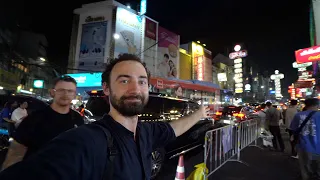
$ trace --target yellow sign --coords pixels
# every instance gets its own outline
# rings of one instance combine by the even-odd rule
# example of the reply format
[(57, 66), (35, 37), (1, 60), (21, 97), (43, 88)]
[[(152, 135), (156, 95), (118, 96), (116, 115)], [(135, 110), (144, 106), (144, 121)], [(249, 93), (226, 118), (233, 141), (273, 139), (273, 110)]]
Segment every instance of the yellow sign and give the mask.
[(16, 75), (12, 73), (2, 69), (0, 69), (0, 86), (4, 87), (6, 89), (14, 90), (16, 89), (18, 84), (19, 84), (19, 77)]

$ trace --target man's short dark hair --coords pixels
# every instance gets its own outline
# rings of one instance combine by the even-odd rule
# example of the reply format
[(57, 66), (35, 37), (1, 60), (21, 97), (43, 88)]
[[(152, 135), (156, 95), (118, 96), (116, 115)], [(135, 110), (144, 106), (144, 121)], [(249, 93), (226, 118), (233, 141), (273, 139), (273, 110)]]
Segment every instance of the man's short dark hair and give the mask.
[(54, 88), (58, 82), (62, 81), (66, 82), (70, 82), (76, 85), (77, 85), (77, 83), (75, 79), (70, 76), (66, 75), (63, 75), (59, 77), (54, 80), (52, 84), (52, 88)]
[(169, 55), (168, 54), (164, 54), (164, 58), (165, 56), (168, 60), (169, 59)]
[(298, 104), (298, 101), (293, 99), (293, 100), (290, 101), (290, 105), (294, 106)]
[(119, 54), (118, 58), (111, 60), (109, 64), (107, 64), (106, 68), (102, 75), (102, 85), (105, 82), (109, 87), (110, 85), (110, 81), (111, 73), (115, 65), (121, 62), (128, 61), (134, 61), (139, 63), (144, 67), (148, 77), (148, 81), (150, 76), (150, 75), (147, 70), (145, 62), (144, 64), (139, 57), (133, 54), (129, 54), (125, 53), (120, 55)]
[(267, 102), (266, 105), (268, 107), (272, 106), (272, 103), (271, 102)]
[(261, 104), (260, 108), (261, 106), (261, 109), (265, 109), (266, 108), (266, 104), (262, 103), (264, 104)]
[(305, 102), (305, 107), (307, 108), (317, 106), (319, 105), (319, 99), (315, 98), (308, 98), (310, 99), (306, 99)]

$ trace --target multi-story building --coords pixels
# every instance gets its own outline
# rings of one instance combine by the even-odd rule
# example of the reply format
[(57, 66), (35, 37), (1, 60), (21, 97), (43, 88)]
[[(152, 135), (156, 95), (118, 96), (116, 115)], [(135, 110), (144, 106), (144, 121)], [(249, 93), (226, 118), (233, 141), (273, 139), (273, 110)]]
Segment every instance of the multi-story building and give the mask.
[(220, 85), (221, 91), (221, 101), (225, 103), (232, 104), (233, 101), (235, 84), (234, 78), (235, 76), (234, 71), (233, 60), (232, 60), (225, 56), (221, 54), (217, 54), (213, 59), (213, 67), (212, 71), (213, 77), (213, 81)]
[[(48, 84), (50, 84), (54, 76), (52, 72), (52, 67), (48, 64), (48, 60), (46, 58), (46, 47), (49, 45), (44, 35), (26, 31), (21, 30), (15, 31), (11, 31), (7, 29), (0, 29), (0, 47), (3, 53), (1, 53), (0, 68), (0, 76), (1, 74), (0, 85), (2, 90), (21, 93), (32, 94), (45, 95), (49, 87)], [(39, 89), (34, 89), (33, 84), (34, 80), (40, 80), (44, 82), (43, 88)]]

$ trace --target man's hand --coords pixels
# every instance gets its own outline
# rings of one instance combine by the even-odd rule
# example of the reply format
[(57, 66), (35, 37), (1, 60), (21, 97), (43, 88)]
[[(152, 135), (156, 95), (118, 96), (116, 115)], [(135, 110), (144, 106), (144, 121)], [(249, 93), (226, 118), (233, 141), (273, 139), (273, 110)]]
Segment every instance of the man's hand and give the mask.
[(211, 117), (209, 116), (210, 108), (207, 106), (201, 105), (198, 111), (200, 112), (198, 113), (202, 113), (198, 116), (200, 116), (200, 119)]
[(202, 105), (201, 105), (199, 109), (197, 111), (190, 115), (180, 118), (179, 120), (171, 121), (170, 124), (174, 130), (175, 134), (177, 137), (181, 135), (191, 128), (194, 125), (201, 119), (208, 118), (209, 113), (210, 109), (209, 108)]

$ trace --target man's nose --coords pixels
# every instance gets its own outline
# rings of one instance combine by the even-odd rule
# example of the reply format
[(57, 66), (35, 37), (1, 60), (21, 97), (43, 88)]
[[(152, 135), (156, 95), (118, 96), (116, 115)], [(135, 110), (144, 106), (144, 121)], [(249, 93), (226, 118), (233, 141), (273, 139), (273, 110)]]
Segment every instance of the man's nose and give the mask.
[(139, 86), (138, 81), (131, 81), (130, 85), (129, 83), (128, 91), (131, 92), (139, 92), (140, 91), (140, 87)]

